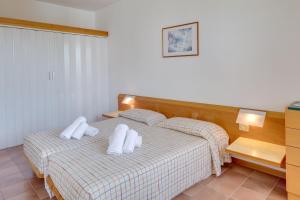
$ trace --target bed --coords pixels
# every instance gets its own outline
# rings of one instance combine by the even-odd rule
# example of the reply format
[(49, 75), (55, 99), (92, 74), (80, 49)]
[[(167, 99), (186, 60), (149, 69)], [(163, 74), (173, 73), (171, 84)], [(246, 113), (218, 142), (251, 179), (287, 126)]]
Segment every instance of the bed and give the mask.
[[(99, 141), (83, 146), (80, 148), (65, 151), (58, 154), (52, 154), (49, 158), (49, 168), (48, 172), (49, 178), (55, 187), (53, 188), (64, 200), (83, 199), (93, 200), (132, 199), (171, 199), (186, 189), (198, 182), (209, 177), (213, 172), (213, 163), (210, 145), (208, 141), (200, 137), (189, 135), (176, 131), (158, 127), (151, 127), (139, 122), (123, 118), (116, 118), (101, 123), (102, 136)], [(108, 144), (108, 138), (115, 126), (120, 123), (126, 123), (132, 128), (138, 131), (143, 137), (143, 146), (135, 150), (132, 154), (117, 156), (107, 155), (106, 151)]]
[[(40, 178), (44, 178), (44, 174), (47, 169), (48, 163), (48, 159), (50, 155), (68, 150), (72, 150), (80, 147), (86, 145), (94, 143), (100, 140), (102, 136), (100, 133), (95, 136), (96, 137), (85, 136), (80, 140), (73, 140), (75, 139), (68, 140), (64, 140), (59, 137), (59, 135), (62, 131), (62, 129), (52, 130), (53, 131), (41, 132), (33, 134), (26, 137), (24, 141), (24, 147), (23, 145), (25, 155), (29, 161), (35, 174)], [(105, 122), (102, 121), (91, 124), (93, 126), (99, 128), (101, 134), (101, 126)]]

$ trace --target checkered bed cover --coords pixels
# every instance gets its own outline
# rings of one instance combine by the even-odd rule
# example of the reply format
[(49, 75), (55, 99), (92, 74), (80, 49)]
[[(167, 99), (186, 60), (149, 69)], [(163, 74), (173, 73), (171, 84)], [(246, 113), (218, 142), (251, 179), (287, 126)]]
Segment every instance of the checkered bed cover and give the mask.
[[(75, 139), (68, 140), (64, 140), (59, 137), (59, 135), (62, 131), (62, 129), (58, 129), (56, 130), (52, 130), (45, 132), (40, 132), (32, 134), (28, 136), (24, 139), (24, 143), (23, 148), (24, 148), (24, 152), (27, 157), (31, 162), (40, 172), (44, 174), (47, 168), (48, 164), (48, 159), (50, 155), (64, 151), (69, 150), (75, 149), (85, 145), (93, 143), (99, 141), (101, 137), (101, 134), (99, 134), (94, 137), (85, 136), (80, 140), (73, 140)], [(91, 125), (95, 127), (100, 128), (104, 122), (104, 121), (100, 122), (96, 122)]]
[(150, 127), (138, 122), (121, 118), (117, 118), (114, 122), (121, 123), (125, 123), (139, 132), (143, 137), (143, 143), (142, 147), (137, 149), (131, 154), (119, 156), (107, 155), (106, 150), (108, 146), (108, 138), (115, 127), (110, 123), (102, 127), (103, 132), (103, 136), (98, 142), (73, 150), (51, 155), (49, 161), (49, 173), (57, 189), (65, 200), (74, 200), (78, 199), (95, 200), (115, 200), (120, 199), (124, 200), (128, 199), (132, 200), (151, 199), (160, 199), (164, 200), (173, 198), (184, 190), (196, 183), (208, 177), (212, 174), (212, 155), (208, 141), (200, 137), (183, 134), (185, 133), (157, 127)]

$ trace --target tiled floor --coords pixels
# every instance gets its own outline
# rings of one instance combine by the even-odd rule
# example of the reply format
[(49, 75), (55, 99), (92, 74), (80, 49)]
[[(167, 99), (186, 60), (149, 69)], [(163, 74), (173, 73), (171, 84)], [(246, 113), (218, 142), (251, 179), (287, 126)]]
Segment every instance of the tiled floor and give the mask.
[(201, 200), (199, 199), (208, 200), (287, 200), (287, 195), (285, 187), (285, 180), (269, 175), (236, 165), (231, 165), (223, 169), (223, 174), (219, 177), (212, 177), (195, 185), (178, 196), (173, 200)]
[(36, 178), (31, 169), (24, 155), (23, 156), (22, 146), (18, 146), (20, 147), (16, 147), (0, 151), (0, 200), (7, 200), (5, 199), (14, 200), (28, 200), (49, 199), (47, 193), (44, 188), (43, 180)]
[[(281, 179), (245, 168), (235, 165), (231, 165), (223, 169), (224, 173), (219, 177), (212, 177), (195, 185), (178, 196), (173, 200), (254, 200), (286, 200), (285, 181)], [(43, 180), (37, 179), (34, 175), (22, 151), (22, 146), (12, 148), (0, 151), (0, 200), (40, 200), (49, 199), (45, 190)]]

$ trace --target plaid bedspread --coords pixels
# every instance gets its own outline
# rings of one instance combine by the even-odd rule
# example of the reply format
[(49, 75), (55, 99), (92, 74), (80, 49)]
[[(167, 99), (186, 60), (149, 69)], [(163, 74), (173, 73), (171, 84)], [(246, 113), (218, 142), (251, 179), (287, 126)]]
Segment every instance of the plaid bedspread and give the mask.
[[(25, 138), (23, 147), (25, 154), (31, 162), (41, 173), (45, 173), (48, 165), (48, 160), (49, 156), (55, 153), (61, 152), (63, 151), (75, 149), (85, 145), (93, 143), (99, 141), (101, 137), (101, 134), (99, 134), (94, 137), (85, 136), (80, 140), (73, 140), (75, 139), (68, 140), (64, 140), (59, 138), (59, 134), (63, 131), (60, 129), (56, 130), (51, 130), (51, 131), (35, 133), (30, 135)], [(99, 128), (105, 122), (98, 122), (91, 125)]]
[(201, 137), (208, 141), (211, 150), (213, 165), (213, 171), (217, 176), (221, 175), (221, 166), (226, 162), (231, 162), (231, 158), (229, 154), (224, 151), (228, 145), (229, 141), (229, 137), (225, 130), (221, 127), (215, 124), (210, 122), (192, 119), (179, 117), (175, 117), (170, 119), (163, 121), (156, 126), (173, 130), (179, 131), (185, 134), (188, 134), (196, 136)]
[(143, 144), (141, 148), (136, 149), (132, 154), (117, 156), (107, 155), (106, 150), (108, 146), (108, 138), (114, 128), (111, 123), (103, 128), (103, 136), (98, 142), (73, 150), (51, 155), (49, 159), (49, 173), (57, 189), (65, 200), (85, 199), (88, 200), (99, 200), (103, 199), (107, 200), (146, 199), (160, 199), (164, 200), (173, 198), (184, 190), (196, 183), (208, 177), (212, 174), (212, 156), (208, 141), (200, 137), (188, 135), (172, 130), (155, 127), (149, 127), (137, 122), (120, 118), (114, 120), (124, 124), (124, 122), (139, 132), (143, 137)]

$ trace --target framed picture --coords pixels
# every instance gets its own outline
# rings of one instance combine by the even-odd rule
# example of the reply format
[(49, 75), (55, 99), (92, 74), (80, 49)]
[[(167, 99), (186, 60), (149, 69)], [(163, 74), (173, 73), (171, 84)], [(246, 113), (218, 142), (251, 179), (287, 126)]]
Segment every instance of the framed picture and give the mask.
[(169, 27), (163, 28), (162, 31), (162, 51), (163, 57), (169, 57), (190, 56), (198, 56), (199, 54), (199, 25), (198, 21), (193, 23), (185, 24)]

